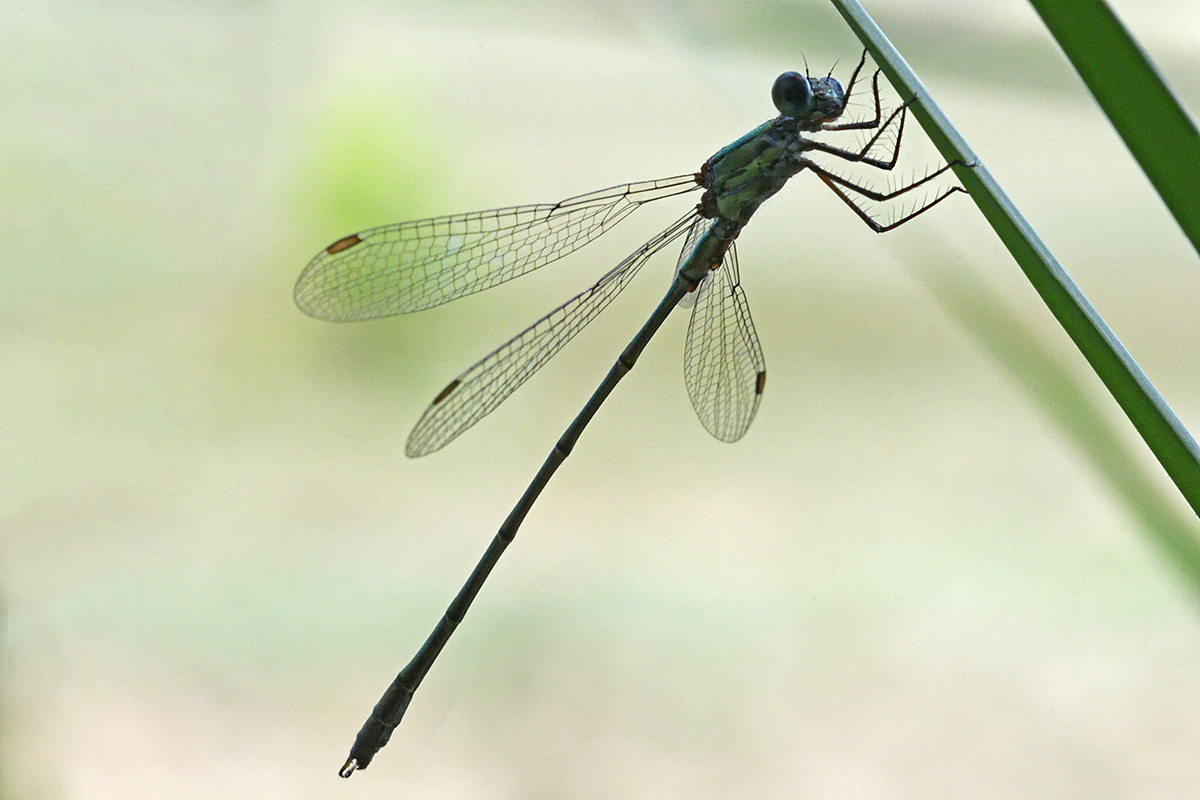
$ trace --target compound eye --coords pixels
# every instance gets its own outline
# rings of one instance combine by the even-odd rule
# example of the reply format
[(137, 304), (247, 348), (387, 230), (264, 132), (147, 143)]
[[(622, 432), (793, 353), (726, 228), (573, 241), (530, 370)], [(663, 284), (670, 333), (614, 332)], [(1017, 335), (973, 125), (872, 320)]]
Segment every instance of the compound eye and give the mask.
[(772, 97), (775, 107), (785, 116), (796, 118), (802, 117), (813, 109), (813, 93), (809, 81), (806, 77), (795, 72), (785, 72), (776, 79), (772, 89)]

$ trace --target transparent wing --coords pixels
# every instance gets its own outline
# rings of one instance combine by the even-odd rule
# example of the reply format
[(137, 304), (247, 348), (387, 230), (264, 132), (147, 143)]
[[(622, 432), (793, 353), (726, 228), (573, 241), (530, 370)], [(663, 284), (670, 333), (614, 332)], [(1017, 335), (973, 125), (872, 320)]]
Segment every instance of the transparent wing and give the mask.
[(746, 433), (757, 411), (765, 384), (765, 362), (740, 281), (735, 246), (731, 244), (720, 267), (705, 278), (695, 293), (696, 299), (686, 339), (684, 365), (686, 386), (692, 403), (703, 426), (717, 439), (727, 442), (737, 441)]
[(322, 251), (302, 270), (293, 295), (300, 309), (311, 316), (328, 321), (366, 320), (425, 309), (497, 285), (564, 256), (602, 234), (642, 204), (699, 188), (693, 175), (686, 175), (652, 181), (624, 184), (551, 204), (520, 206), (387, 225), (344, 237)]
[(489, 354), (448, 384), (425, 411), (408, 438), (405, 452), (410, 458), (426, 455), (443, 447), (492, 411), (554, 355), (614, 299), (652, 255), (685, 232), (691, 224), (695, 215), (694, 210), (640, 247), (588, 289), (553, 310)]

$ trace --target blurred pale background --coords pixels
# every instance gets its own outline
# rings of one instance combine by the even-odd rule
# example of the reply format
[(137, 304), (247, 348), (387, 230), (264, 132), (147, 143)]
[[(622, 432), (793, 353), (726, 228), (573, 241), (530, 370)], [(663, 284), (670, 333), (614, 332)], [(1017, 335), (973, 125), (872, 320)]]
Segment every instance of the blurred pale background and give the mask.
[[(1191, 536), (1200, 527), (964, 195), (887, 237), (874, 236), (815, 180), (798, 180), (764, 207), (740, 239), (742, 274), (771, 371), (764, 402), (747, 438), (733, 447), (711, 440), (694, 418), (680, 379), (684, 316), (670, 320), (553, 481), (373, 767), (345, 784), (334, 773), (377, 695), (423, 640), (551, 445), (668, 284), (672, 257), (653, 263), (604, 317), (499, 410), (443, 452), (416, 462), (403, 458), (404, 436), (435, 392), (479, 355), (591, 280), (693, 201), (644, 210), (598, 245), (520, 282), (422, 315), (349, 327), (314, 322), (293, 308), (290, 286), (309, 257), (342, 234), (401, 219), (558, 198), (620, 182), (692, 171), (714, 151), (773, 114), (768, 88), (783, 69), (848, 72), (861, 49), (825, 2), (442, 2), (434, 3), (7, 3), (0, 18), (0, 252), (3, 386), (0, 591), (6, 615), (0, 796), (15, 798), (1191, 797), (1200, 792), (1200, 620), (1189, 584), (1148, 532), (1149, 519), (1176, 519)], [(1188, 245), (1022, 0), (879, 0), (870, 7), (940, 102), (1193, 431), (1200, 427), (1200, 270)], [(1200, 8), (1183, 0), (1125, 0), (1114, 4), (1193, 114), (1200, 108)], [(912, 128), (917, 165), (937, 161)]]

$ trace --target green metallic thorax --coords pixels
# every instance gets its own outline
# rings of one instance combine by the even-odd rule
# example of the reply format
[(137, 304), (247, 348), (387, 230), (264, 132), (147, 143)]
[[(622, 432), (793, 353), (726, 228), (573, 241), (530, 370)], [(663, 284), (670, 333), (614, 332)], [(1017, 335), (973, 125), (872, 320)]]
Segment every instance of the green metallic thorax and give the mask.
[(731, 243), (759, 206), (782, 188), (787, 181), (801, 169), (798, 156), (804, 149), (804, 141), (798, 134), (795, 120), (785, 117), (779, 117), (765, 123), (722, 149), (705, 162), (697, 177), (705, 191), (699, 206), (700, 213), (713, 221), (709, 228), (697, 241), (690, 256), (680, 267), (681, 273), (698, 282), (711, 270), (719, 266)]
[(788, 180), (799, 171), (796, 155), (803, 147), (802, 140), (797, 134), (795, 121), (784, 116), (765, 123), (719, 151), (708, 160), (700, 172), (705, 191), (703, 211), (720, 218), (732, 220), (741, 226), (746, 224), (759, 205), (779, 191)]

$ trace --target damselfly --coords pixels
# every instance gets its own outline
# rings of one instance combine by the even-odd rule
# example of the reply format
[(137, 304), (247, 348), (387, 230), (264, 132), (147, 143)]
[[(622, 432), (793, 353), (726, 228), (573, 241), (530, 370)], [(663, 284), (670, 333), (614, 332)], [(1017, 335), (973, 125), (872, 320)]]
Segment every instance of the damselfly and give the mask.
[[(877, 70), (871, 80), (875, 115), (866, 121), (839, 122), (867, 57), (864, 52), (845, 89), (835, 78), (785, 73), (775, 80), (771, 95), (779, 114), (710, 157), (695, 174), (621, 185), (550, 204), (511, 207), (384, 226), (341, 238), (320, 252), (304, 269), (295, 287), (295, 302), (309, 316), (332, 321), (366, 320), (421, 310), (490, 288), (556, 260), (592, 241), (646, 203), (695, 191), (702, 192), (695, 207), (637, 249), (586, 290), (557, 307), (462, 373), (437, 394), (408, 437), (406, 453), (413, 457), (437, 451), (489, 413), (540, 368), (614, 299), (653, 255), (682, 237), (682, 250), (668, 292), (557, 443), (424, 645), (388, 688), (361, 729), (340, 774), (345, 777), (367, 766), (401, 720), (412, 696), (549, 479), (570, 452), (588, 423), (667, 317), (692, 292), (694, 301), (685, 347), (684, 372), (688, 393), (702, 424), (716, 438), (733, 443), (745, 434), (757, 411), (766, 382), (765, 362), (740, 281), (734, 240), (758, 207), (798, 172), (811, 171), (877, 233), (892, 229), (934, 206), (961, 187), (937, 188), (891, 221), (877, 222), (865, 203), (889, 201), (930, 183), (952, 165), (885, 192), (872, 190), (815, 162), (818, 154), (885, 171), (895, 168), (910, 100), (883, 118)], [(852, 130), (876, 131), (861, 147), (848, 150), (803, 135)], [(892, 148), (887, 158), (871, 155), (881, 143)]]

